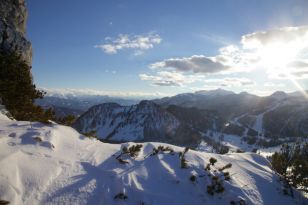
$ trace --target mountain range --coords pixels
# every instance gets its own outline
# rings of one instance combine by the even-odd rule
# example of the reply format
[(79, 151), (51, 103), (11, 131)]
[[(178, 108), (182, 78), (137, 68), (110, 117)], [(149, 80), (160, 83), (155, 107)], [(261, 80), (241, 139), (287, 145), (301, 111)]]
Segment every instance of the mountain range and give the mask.
[(296, 139), (296, 137), (307, 137), (308, 133), (308, 100), (299, 93), (292, 93), (276, 92), (269, 96), (265, 97), (261, 97), (244, 92), (238, 94), (225, 90), (219, 89), (211, 91), (201, 91), (193, 93), (180, 94), (172, 97), (168, 97), (149, 101), (142, 101), (138, 104), (126, 106), (122, 106), (116, 103), (105, 103), (91, 107), (88, 111), (81, 115), (72, 126), (79, 131), (85, 133), (92, 131), (96, 132), (98, 138), (111, 142), (138, 141), (154, 141), (165, 142), (180, 145), (197, 145), (203, 138), (211, 133), (220, 133), (220, 135), (232, 135), (240, 137), (250, 144), (259, 144), (268, 146), (280, 144), (282, 140)]
[(67, 115), (71, 115), (78, 116), (87, 111), (92, 106), (104, 103), (113, 102), (117, 103), (121, 105), (130, 105), (135, 104), (139, 102), (139, 100), (135, 99), (125, 99), (117, 97), (112, 97), (105, 95), (48, 95), (48, 92), (46, 96), (42, 99), (37, 99), (35, 103), (45, 108), (53, 108), (55, 112), (57, 117), (63, 117)]

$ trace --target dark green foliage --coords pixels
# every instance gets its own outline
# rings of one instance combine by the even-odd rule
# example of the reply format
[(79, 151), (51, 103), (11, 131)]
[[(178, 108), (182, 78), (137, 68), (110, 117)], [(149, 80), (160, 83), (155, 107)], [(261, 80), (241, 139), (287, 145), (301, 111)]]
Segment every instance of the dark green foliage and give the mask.
[(204, 139), (206, 143), (210, 146), (212, 146), (216, 153), (221, 154), (225, 154), (229, 152), (229, 147), (224, 145), (221, 143), (216, 141), (209, 137), (205, 136)]
[(218, 182), (220, 183), (217, 183), (216, 187), (216, 191), (215, 189), (216, 193), (220, 193), (224, 192), (225, 189), (224, 188), (222, 184), (223, 183)]
[(131, 146), (128, 148), (128, 152), (131, 157), (137, 157), (139, 153), (140, 152), (143, 145), (142, 144), (139, 144)]
[(183, 154), (181, 151), (179, 154), (180, 159), (181, 163), (181, 168), (188, 168), (187, 160), (185, 159), (185, 155), (189, 150), (189, 148), (187, 147), (185, 148)]
[(123, 200), (127, 200), (128, 198), (128, 196), (123, 193), (119, 193), (113, 197), (115, 198), (113, 199), (118, 200), (116, 199)]
[(31, 73), (31, 68), (25, 62), (21, 61), (19, 57), (15, 55), (5, 55), (0, 52), (0, 98), (2, 102), (8, 110), (16, 120), (37, 121), (48, 123), (48, 119), (49, 120), (54, 118), (54, 113), (52, 109), (44, 111), (41, 107), (34, 104), (34, 100), (43, 97), (45, 93), (36, 89), (36, 87), (33, 83)]
[(300, 144), (299, 143), (292, 145), (284, 144), (281, 149), (279, 153), (277, 152), (273, 154), (272, 159), (272, 165), (275, 170), (284, 177), (284, 178), (288, 183), (296, 188), (301, 188), (303, 191), (308, 192), (308, 143)]
[(240, 149), (238, 149), (237, 148), (236, 153), (244, 153), (244, 151)]
[(246, 205), (246, 204), (245, 200), (241, 199), (238, 201), (231, 200), (230, 203), (230, 205)]
[(232, 200), (230, 201), (230, 205), (236, 205), (236, 202)]
[(222, 130), (223, 133), (236, 135), (241, 136), (242, 136), (245, 130), (243, 127), (233, 124), (229, 124), (228, 126), (224, 126)]
[(212, 157), (209, 159), (210, 164), (213, 166), (214, 166), (214, 165), (217, 161), (218, 160)]
[(125, 164), (129, 163), (129, 162), (120, 158), (117, 158), (117, 160), (118, 160), (120, 164)]
[(239, 205), (246, 205), (246, 204), (245, 200), (241, 199), (240, 198)]
[(257, 141), (257, 137), (255, 136), (246, 136), (248, 137), (243, 137), (243, 140), (247, 142), (247, 144), (252, 145), (256, 143)]
[(228, 172), (221, 172), (224, 170), (232, 167), (232, 164), (230, 163), (226, 164), (226, 165), (219, 169), (213, 167), (214, 170), (211, 172), (209, 172), (211, 170), (211, 166), (212, 166), (218, 161), (214, 158), (211, 158), (209, 159), (210, 163), (206, 166), (205, 170), (208, 171), (208, 177), (209, 176), (211, 180), (211, 184), (207, 186), (207, 192), (208, 194), (213, 195), (216, 193), (221, 193), (225, 191), (225, 189), (223, 185), (224, 180), (228, 181), (229, 180), (231, 179), (230, 173)]
[(223, 182), (220, 179), (219, 181), (219, 177), (215, 176), (212, 176), (212, 181), (211, 185), (208, 185), (207, 188), (207, 193), (211, 195), (214, 195), (214, 193), (220, 193), (224, 192)]
[(220, 171), (224, 171), (222, 170), (228, 169), (232, 167), (232, 165), (233, 164), (229, 163), (227, 164), (221, 168), (217, 169)]
[(212, 170), (211, 169), (210, 165), (212, 164), (207, 164), (205, 169), (208, 171)]
[(82, 134), (89, 138), (97, 138), (96, 132), (97, 131), (93, 130), (86, 133), (84, 133)]
[(196, 181), (196, 177), (197, 176), (193, 175), (190, 177), (190, 181), (195, 182)]
[(248, 132), (247, 135), (250, 136), (254, 137), (258, 136), (258, 132), (255, 130), (250, 128), (249, 130), (248, 128)]
[(214, 186), (212, 185), (208, 185), (207, 188), (207, 193), (211, 195), (214, 195)]
[(230, 177), (230, 173), (228, 172), (223, 172), (224, 177), (225, 181), (226, 179), (227, 181), (231, 179)]
[(39, 137), (34, 137), (33, 139), (38, 142), (42, 142), (43, 140)]
[(159, 153), (164, 153), (169, 152), (171, 154), (175, 153), (174, 152), (174, 150), (168, 146), (165, 147), (161, 145), (159, 145), (156, 149), (154, 146), (152, 153), (148, 156), (153, 156), (158, 154)]
[(140, 152), (143, 145), (141, 144), (135, 144), (137, 145), (133, 145), (129, 147), (124, 146), (121, 151), (121, 152), (116, 158), (119, 162), (119, 163), (123, 164), (127, 164), (129, 162), (125, 160), (124, 161), (121, 157), (124, 155), (127, 155), (133, 158), (137, 157), (139, 153)]
[(70, 126), (75, 122), (76, 118), (74, 115), (69, 115), (65, 116), (66, 117), (56, 119), (56, 122), (60, 124), (67, 125), (65, 126)]
[(176, 118), (190, 127), (192, 127), (198, 130), (199, 131), (205, 132), (210, 129), (213, 129), (214, 125), (219, 129), (221, 127), (224, 120), (222, 118), (216, 111), (203, 109), (199, 109), (195, 107), (186, 108), (181, 106), (171, 105), (170, 104), (166, 110), (173, 114)]

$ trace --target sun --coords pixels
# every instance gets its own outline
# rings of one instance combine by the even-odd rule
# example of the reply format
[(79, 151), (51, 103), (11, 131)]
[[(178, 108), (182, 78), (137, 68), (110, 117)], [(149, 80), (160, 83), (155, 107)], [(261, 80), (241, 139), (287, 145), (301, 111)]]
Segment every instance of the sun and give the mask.
[(305, 97), (308, 101), (308, 95), (305, 90), (296, 79), (292, 74), (292, 72), (294, 69), (291, 64), (296, 61), (303, 45), (300, 44), (300, 42), (291, 43), (275, 42), (277, 43), (272, 43), (263, 47), (258, 49), (257, 53), (256, 53), (259, 59), (259, 65), (267, 70), (270, 75), (278, 76), (282, 76), (287, 79), (291, 81)]
[(288, 65), (292, 62), (295, 61), (299, 51), (298, 47), (292, 44), (277, 43), (273, 43), (273, 44), (268, 45), (259, 49), (257, 53), (260, 59), (260, 64), (265, 67), (271, 71), (276, 72), (287, 72), (291, 69)]

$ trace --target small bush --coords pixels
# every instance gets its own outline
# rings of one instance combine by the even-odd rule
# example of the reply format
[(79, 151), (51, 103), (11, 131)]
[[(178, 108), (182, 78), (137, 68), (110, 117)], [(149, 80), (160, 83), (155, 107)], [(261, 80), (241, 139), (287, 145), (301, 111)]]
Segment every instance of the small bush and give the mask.
[(183, 153), (181, 152), (179, 152), (179, 155), (181, 163), (181, 168), (188, 168), (187, 160), (185, 159), (185, 155), (189, 150), (189, 148), (187, 147), (185, 148)]
[(211, 169), (210, 164), (211, 166), (210, 162), (209, 164), (207, 164), (205, 169), (208, 171), (212, 170)]
[(154, 156), (158, 154), (159, 153), (164, 153), (169, 152), (171, 154), (175, 153), (174, 152), (174, 150), (168, 146), (165, 147), (161, 145), (159, 145), (156, 149), (154, 146), (152, 153), (148, 156)]
[(75, 122), (76, 118), (74, 115), (68, 115), (66, 116), (61, 118), (57, 118), (55, 121), (60, 124), (68, 126), (70, 126)]
[(137, 157), (139, 153), (141, 150), (141, 149), (143, 146), (142, 144), (138, 144), (136, 145), (131, 146), (128, 148), (128, 152), (130, 156), (135, 158), (136, 157)]
[(230, 205), (236, 205), (236, 202), (232, 200), (230, 201)]
[(33, 139), (38, 142), (42, 142), (43, 141), (42, 138), (38, 137), (34, 137)]
[(208, 185), (207, 188), (207, 193), (211, 195), (214, 195), (214, 186), (212, 185)]
[(127, 200), (128, 198), (128, 196), (123, 193), (118, 193), (118, 194), (114, 196), (114, 200), (118, 200), (116, 199), (123, 200)]
[(228, 169), (232, 167), (232, 165), (233, 164), (229, 163), (227, 164), (221, 168), (219, 168), (219, 171), (224, 171), (222, 170)]
[(209, 159), (210, 164), (213, 166), (214, 166), (214, 165), (217, 161), (218, 160), (212, 157)]
[(193, 175), (190, 177), (190, 181), (195, 182), (196, 181), (196, 177), (197, 176)]
[(231, 200), (230, 203), (230, 205), (246, 205), (246, 204), (245, 200), (241, 199), (238, 201)]
[(96, 131), (94, 130), (92, 130), (90, 131), (82, 134), (85, 136), (89, 138), (97, 138)]
[(121, 157), (124, 155), (127, 155), (133, 158), (137, 157), (139, 153), (140, 152), (143, 145), (141, 144), (136, 144), (138, 145), (133, 145), (129, 147), (124, 146), (121, 151), (121, 152), (116, 158), (119, 162), (119, 163), (123, 164), (127, 164), (129, 162), (125, 160), (124, 161)]
[(223, 172), (224, 177), (225, 181), (226, 179), (227, 181), (231, 179), (229, 172)]

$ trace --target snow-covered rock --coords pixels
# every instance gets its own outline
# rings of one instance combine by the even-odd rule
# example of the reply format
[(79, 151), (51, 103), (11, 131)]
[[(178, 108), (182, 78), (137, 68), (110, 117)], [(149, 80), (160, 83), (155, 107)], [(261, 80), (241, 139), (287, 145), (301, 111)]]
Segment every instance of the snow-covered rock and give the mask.
[[(294, 204), (307, 202), (295, 191), (295, 198), (281, 194), (282, 187), (279, 181), (279, 177), (272, 171), (267, 160), (261, 156), (251, 153), (243, 153), (220, 155), (190, 150), (184, 155), (187, 162), (188, 168), (182, 169), (178, 152), (183, 152), (184, 148), (160, 143), (144, 143), (139, 154), (134, 158), (126, 156), (127, 163), (121, 164), (116, 158), (120, 153), (121, 147), (130, 146), (134, 143), (121, 144), (109, 144), (84, 137), (71, 128), (55, 124), (45, 125), (37, 123), (3, 120), (0, 124), (0, 199), (8, 201), (12, 204), (23, 204), (27, 205), (42, 204), (102, 204), (106, 205), (121, 204), (133, 205), (138, 204), (154, 205), (215, 204), (227, 205), (232, 201), (237, 202), (242, 199), (248, 204), (290, 204)], [(228, 170), (232, 179), (221, 181), (225, 190), (221, 193), (216, 193), (212, 196), (207, 193), (207, 186), (212, 184), (211, 177), (215, 175), (221, 178), (221, 172), (216, 170), (229, 163), (233, 165)], [(150, 156), (154, 148), (160, 145), (174, 149), (173, 153), (160, 153)], [(216, 158), (217, 162), (208, 172), (203, 168), (208, 164), (210, 157)], [(127, 197), (125, 200), (115, 199), (115, 195), (122, 194)], [(192, 175), (196, 176), (194, 181), (190, 179)]]

